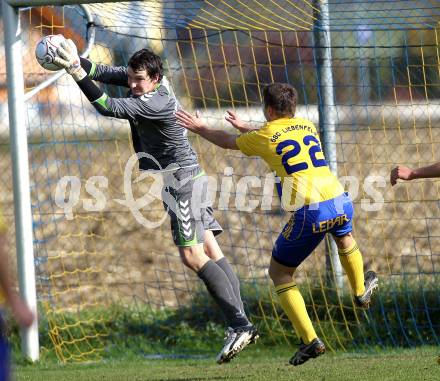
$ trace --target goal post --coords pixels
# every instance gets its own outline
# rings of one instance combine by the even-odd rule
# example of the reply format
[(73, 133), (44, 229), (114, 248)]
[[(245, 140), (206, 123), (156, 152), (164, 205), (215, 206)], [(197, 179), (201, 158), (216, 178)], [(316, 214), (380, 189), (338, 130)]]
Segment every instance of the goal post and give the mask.
[[(27, 99), (63, 75), (63, 72), (56, 74), (48, 81), (35, 88), (25, 95), (24, 90), (22, 52), (21, 30), (18, 7), (56, 4), (60, 5), (70, 3), (66, 1), (33, 1), (23, 2), (3, 1), (2, 6), (4, 25), (4, 36), (7, 82), (9, 121), (9, 134), (10, 138), (14, 199), (15, 227), (16, 235), (15, 239), (19, 288), (22, 298), (38, 318), (37, 304), (33, 231), (30, 189), (28, 143), (25, 124), (25, 111), (24, 106)], [(38, 319), (36, 318), (31, 326), (21, 329), (23, 355), (32, 361), (37, 361), (39, 357), (39, 344)], [(87, 56), (91, 46), (88, 46), (83, 56)], [(77, 1), (71, 3), (77, 5)]]
[[(9, 119), (12, 162), (12, 169), (14, 188), (14, 203), (16, 234), (16, 245), (18, 274), (20, 293), (26, 303), (37, 317), (37, 304), (33, 243), (32, 213), (31, 206), (27, 137), (25, 123), (24, 100), (24, 89), (22, 55), (21, 30), (18, 10), (3, 0), (2, 5), (4, 26), (8, 96)], [(39, 360), (39, 352), (38, 319), (37, 318), (29, 328), (22, 328), (22, 350), (24, 355), (33, 361)]]
[[(319, 128), (321, 133), (323, 150), (329, 167), (333, 174), (338, 175), (337, 160), (336, 137), (336, 111), (333, 91), (334, 87), (332, 68), (331, 43), (331, 33), (328, 1), (315, 0), (314, 4), (316, 8), (316, 19), (314, 25), (314, 44), (316, 53), (315, 55), (318, 84), (318, 94)], [(330, 282), (334, 281), (339, 290), (343, 290), (343, 278), (342, 267), (339, 259), (337, 246), (332, 236), (326, 240), (327, 253), (326, 251), (326, 257), (327, 277)]]

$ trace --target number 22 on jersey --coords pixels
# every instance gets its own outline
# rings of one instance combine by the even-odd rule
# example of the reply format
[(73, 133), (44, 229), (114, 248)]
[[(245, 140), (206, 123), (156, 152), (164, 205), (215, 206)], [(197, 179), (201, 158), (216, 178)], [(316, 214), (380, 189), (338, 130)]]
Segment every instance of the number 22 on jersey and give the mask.
[[(299, 171), (308, 169), (309, 165), (305, 161), (294, 164), (289, 164), (288, 161), (293, 158), (299, 155), (301, 151), (301, 145), (298, 141), (289, 139), (280, 142), (276, 148), (276, 152), (278, 155), (282, 155), (281, 160), (287, 174), (291, 174)], [(311, 162), (314, 167), (319, 167), (326, 166), (327, 164), (326, 160), (317, 158), (317, 154), (322, 152), (320, 144), (318, 139), (311, 135), (306, 135), (303, 139), (303, 143), (306, 147), (303, 148), (308, 149), (308, 154), (310, 158)], [(283, 150), (285, 151), (283, 154)], [(289, 148), (286, 150), (284, 149)]]

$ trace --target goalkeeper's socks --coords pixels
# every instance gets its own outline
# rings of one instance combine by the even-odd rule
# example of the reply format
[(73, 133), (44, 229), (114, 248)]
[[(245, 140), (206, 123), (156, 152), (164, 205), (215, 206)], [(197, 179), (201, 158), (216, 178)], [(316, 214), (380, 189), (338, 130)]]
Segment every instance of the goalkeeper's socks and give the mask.
[(213, 261), (209, 260), (198, 273), (198, 275), (203, 281), (208, 291), (223, 311), (230, 327), (234, 328), (242, 326), (247, 326), (249, 322), (245, 314), (241, 310), (240, 302), (237, 299), (231, 284), (225, 272)]
[(304, 300), (298, 288), (295, 283), (291, 282), (291, 283), (282, 284), (275, 287), (276, 292), (279, 298), (281, 306), (291, 322), (297, 334), (298, 334), (305, 344), (311, 343), (317, 336), (310, 319), (305, 306)]
[(339, 249), (338, 251), (340, 260), (342, 265), (348, 277), (350, 284), (355, 296), (359, 296), (363, 295), (365, 291), (364, 280), (363, 262), (361, 253), (356, 242), (352, 241), (355, 242), (349, 247), (345, 249)]
[(234, 293), (240, 305), (240, 309), (244, 314), (244, 308), (240, 292), (240, 284), (239, 280), (226, 257), (222, 257), (221, 259), (216, 262), (215, 263), (224, 271), (230, 282), (234, 291)]

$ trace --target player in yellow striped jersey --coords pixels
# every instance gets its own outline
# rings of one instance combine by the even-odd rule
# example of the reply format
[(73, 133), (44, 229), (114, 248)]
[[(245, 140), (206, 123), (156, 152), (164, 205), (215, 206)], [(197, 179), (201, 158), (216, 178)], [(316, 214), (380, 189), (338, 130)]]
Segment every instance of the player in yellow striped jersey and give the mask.
[(4, 304), (9, 305), (13, 314), (17, 321), (22, 326), (30, 326), (34, 319), (34, 315), (25, 303), (21, 299), (18, 295), (12, 288), (12, 282), (10, 278), (10, 268), (8, 265), (5, 250), (6, 234), (6, 226), (4, 222), (3, 217), (0, 210), (0, 380), (5, 380), (6, 381), (10, 379), (10, 353), (8, 343), (6, 337), (5, 329), (1, 311)]
[(234, 112), (229, 111), (226, 119), (242, 133), (239, 137), (226, 131), (209, 129), (197, 113), (192, 115), (182, 110), (176, 113), (177, 118), (184, 127), (198, 134), (222, 148), (240, 150), (248, 156), (260, 156), (276, 174), (280, 180), (278, 191), (284, 207), (292, 212), (292, 216), (277, 239), (272, 252), (269, 274), (274, 283), (282, 307), (292, 324), (302, 343), (299, 349), (290, 360), (291, 365), (299, 365), (325, 352), (325, 345), (317, 336), (307, 312), (304, 301), (298, 288), (293, 279), (293, 274), (302, 261), (311, 254), (327, 233), (332, 234), (337, 244), (341, 263), (348, 276), (355, 298), (356, 304), (365, 308), (369, 307), (372, 293), (378, 284), (377, 275), (372, 271), (367, 272), (364, 277), (362, 255), (351, 233), (352, 229), (353, 206), (351, 200), (335, 176), (331, 173), (321, 149), (319, 136), (312, 122), (295, 116), (297, 96), (296, 90), (288, 84), (275, 83), (263, 88), (263, 107), (267, 123), (260, 129), (252, 129), (240, 120)]

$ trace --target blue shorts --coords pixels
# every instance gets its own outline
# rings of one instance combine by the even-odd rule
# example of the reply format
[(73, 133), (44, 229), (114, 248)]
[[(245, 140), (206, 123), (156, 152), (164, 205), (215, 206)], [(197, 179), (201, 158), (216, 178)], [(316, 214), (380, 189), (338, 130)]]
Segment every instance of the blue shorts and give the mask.
[(277, 239), (273, 249), (272, 256), (278, 263), (290, 267), (298, 267), (313, 251), (323, 239), (326, 233), (330, 233), (336, 236), (344, 236), (352, 231), (353, 204), (347, 192), (338, 197), (318, 203), (307, 205), (294, 212), (291, 218)]
[(6, 334), (3, 320), (0, 313), (0, 380), (5, 381), (9, 380), (10, 370), (10, 351), (8, 342), (6, 338)]

